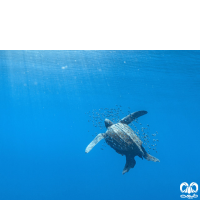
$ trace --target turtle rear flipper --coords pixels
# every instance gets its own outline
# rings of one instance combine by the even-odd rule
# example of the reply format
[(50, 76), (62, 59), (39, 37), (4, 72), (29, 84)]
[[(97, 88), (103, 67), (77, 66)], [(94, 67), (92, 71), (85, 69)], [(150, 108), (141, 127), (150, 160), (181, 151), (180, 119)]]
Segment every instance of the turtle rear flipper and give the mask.
[(145, 114), (147, 114), (147, 111), (138, 111), (133, 113), (132, 113), (120, 120), (120, 122), (128, 125), (129, 124), (134, 120), (139, 117)]
[(103, 139), (104, 139), (104, 134), (100, 133), (101, 134), (98, 134), (90, 144), (86, 147), (85, 152), (85, 153), (89, 153), (95, 145)]
[(149, 161), (160, 162), (160, 160), (155, 157), (154, 157), (147, 153), (143, 146), (141, 146), (142, 149), (144, 153), (143, 157), (147, 160)]
[(136, 162), (133, 156), (129, 155), (126, 155), (126, 163), (124, 168), (122, 174), (124, 174), (130, 170), (131, 168), (135, 168), (134, 167), (136, 163)]
[(144, 154), (144, 158), (149, 161), (160, 162), (160, 160), (155, 157), (154, 157), (147, 153), (148, 154)]

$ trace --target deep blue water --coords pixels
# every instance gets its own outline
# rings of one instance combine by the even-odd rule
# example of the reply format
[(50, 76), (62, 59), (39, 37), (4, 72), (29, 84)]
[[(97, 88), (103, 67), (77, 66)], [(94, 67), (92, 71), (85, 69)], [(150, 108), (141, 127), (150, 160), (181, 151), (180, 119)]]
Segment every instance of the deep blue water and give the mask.
[[(200, 136), (200, 51), (0, 51), (0, 199), (5, 200), (76, 200), (85, 199), (89, 200), (132, 199), (152, 199), (156, 200), (165, 199), (181, 199), (180, 184), (184, 182), (195, 182), (200, 184), (200, 146), (199, 142)], [(152, 155), (160, 159), (160, 163), (155, 163), (136, 157), (136, 166), (123, 176), (122, 172), (125, 164), (125, 156), (121, 156), (108, 146), (101, 151), (103, 140), (89, 153), (85, 155), (85, 148), (93, 139), (92, 132), (106, 132), (105, 128), (101, 130), (88, 121), (90, 117), (85, 113), (94, 109), (107, 108), (114, 108), (116, 104), (121, 105), (125, 114), (130, 106), (132, 112), (140, 110), (147, 110), (148, 114), (139, 118), (140, 123), (150, 125), (150, 134), (158, 131), (157, 153), (152, 151)]]

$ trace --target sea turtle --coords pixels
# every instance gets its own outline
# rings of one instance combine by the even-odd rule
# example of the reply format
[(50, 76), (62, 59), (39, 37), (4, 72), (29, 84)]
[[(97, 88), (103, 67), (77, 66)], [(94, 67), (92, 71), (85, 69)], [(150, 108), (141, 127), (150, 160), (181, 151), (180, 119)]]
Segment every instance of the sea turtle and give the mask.
[(101, 133), (96, 136), (93, 141), (89, 144), (85, 150), (86, 153), (90, 152), (95, 145), (100, 141), (105, 138), (106, 143), (110, 146), (118, 153), (126, 156), (126, 163), (122, 173), (123, 174), (127, 172), (132, 168), (135, 166), (136, 162), (134, 158), (136, 156), (138, 156), (143, 159), (143, 157), (149, 161), (160, 162), (159, 159), (156, 158), (147, 153), (143, 146), (142, 147), (142, 142), (139, 138), (134, 132), (128, 125), (129, 124), (134, 120), (139, 117), (145, 114), (147, 114), (147, 111), (139, 111), (132, 113), (122, 119), (117, 123), (115, 124), (108, 119), (105, 119), (105, 125), (107, 129), (106, 133)]

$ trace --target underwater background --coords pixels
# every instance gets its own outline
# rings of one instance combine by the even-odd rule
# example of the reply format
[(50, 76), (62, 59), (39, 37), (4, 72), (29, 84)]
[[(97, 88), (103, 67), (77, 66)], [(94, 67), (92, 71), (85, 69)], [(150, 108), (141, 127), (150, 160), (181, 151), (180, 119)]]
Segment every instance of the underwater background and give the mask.
[[(183, 182), (200, 184), (200, 143), (200, 51), (0, 51), (0, 200), (56, 200), (76, 200), (85, 199), (89, 200), (132, 199), (181, 199), (180, 184)], [(160, 164), (136, 157), (136, 166), (123, 176), (122, 173), (126, 159), (102, 141), (95, 146), (90, 153), (86, 154), (85, 149), (98, 133), (103, 133), (107, 130), (103, 124), (103, 117), (97, 118), (106, 110), (110, 110), (110, 119), (118, 120), (113, 115), (120, 106), (120, 118), (124, 117), (130, 112), (146, 110), (147, 114), (138, 119), (137, 128), (142, 134), (142, 127), (147, 130), (151, 140), (145, 149), (152, 145), (154, 137), (157, 141), (155, 150), (150, 149), (150, 153), (159, 159)], [(97, 125), (95, 119), (100, 120)]]

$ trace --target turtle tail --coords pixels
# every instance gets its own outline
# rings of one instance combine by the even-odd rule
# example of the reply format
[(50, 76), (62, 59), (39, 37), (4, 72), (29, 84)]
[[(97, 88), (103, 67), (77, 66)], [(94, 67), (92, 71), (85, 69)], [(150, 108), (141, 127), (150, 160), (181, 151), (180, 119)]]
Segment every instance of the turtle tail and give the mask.
[(143, 149), (145, 148), (141, 146), (142, 149), (144, 153), (143, 156), (146, 160), (156, 162), (160, 162), (160, 160), (155, 157), (154, 157), (147, 153), (145, 149)]

